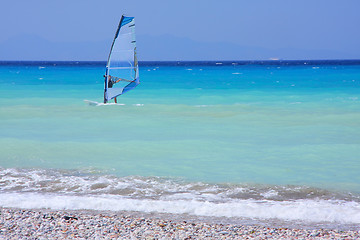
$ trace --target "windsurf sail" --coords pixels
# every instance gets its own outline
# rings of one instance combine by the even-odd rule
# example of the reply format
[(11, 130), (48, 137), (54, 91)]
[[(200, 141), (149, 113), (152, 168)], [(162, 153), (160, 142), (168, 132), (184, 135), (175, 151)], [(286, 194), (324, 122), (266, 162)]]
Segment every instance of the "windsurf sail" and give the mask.
[(139, 83), (139, 71), (136, 53), (135, 24), (134, 17), (127, 17), (123, 15), (120, 20), (110, 51), (106, 67), (104, 90), (104, 103), (106, 103), (112, 99), (129, 91), (136, 87)]

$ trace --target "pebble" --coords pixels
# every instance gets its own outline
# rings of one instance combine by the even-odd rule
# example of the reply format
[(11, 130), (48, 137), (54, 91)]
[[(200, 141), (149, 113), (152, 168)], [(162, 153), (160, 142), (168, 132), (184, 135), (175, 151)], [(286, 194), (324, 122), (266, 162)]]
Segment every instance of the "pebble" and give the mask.
[(30, 210), (25, 210), (0, 208), (0, 239), (111, 239), (208, 239), (360, 239), (360, 231), (344, 231), (324, 229), (307, 230), (303, 229), (270, 228), (262, 226), (248, 226), (202, 223), (196, 223), (184, 221), (177, 221), (154, 218), (155, 219), (132, 216), (111, 214), (113, 215), (100, 214), (88, 212), (70, 211)]

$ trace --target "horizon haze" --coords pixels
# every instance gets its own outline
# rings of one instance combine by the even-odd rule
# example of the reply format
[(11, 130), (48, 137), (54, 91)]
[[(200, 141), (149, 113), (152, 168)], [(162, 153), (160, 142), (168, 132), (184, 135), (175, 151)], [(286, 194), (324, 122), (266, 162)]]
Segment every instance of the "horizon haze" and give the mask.
[(80, 0), (75, 2), (69, 0), (57, 1), (36, 0), (30, 2), (21, 0), (14, 2), (6, 2), (0, 12), (0, 20), (4, 23), (0, 27), (0, 60), (5, 61), (37, 60), (84, 61), (106, 61), (113, 37), (122, 13), (136, 18), (136, 26), (138, 55), (140, 60), (147, 61), (252, 60), (282, 59), (287, 60), (348, 59), (360, 59), (360, 46), (358, 42), (360, 35), (357, 25), (360, 20), (360, 16), (357, 11), (360, 7), (360, 2), (353, 0), (342, 2), (330, 0), (309, 1), (263, 0), (256, 0), (251, 2), (230, 0), (223, 2), (208, 0), (169, 2), (165, 0), (141, 1), (123, 3), (113, 0), (109, 0), (104, 3)]

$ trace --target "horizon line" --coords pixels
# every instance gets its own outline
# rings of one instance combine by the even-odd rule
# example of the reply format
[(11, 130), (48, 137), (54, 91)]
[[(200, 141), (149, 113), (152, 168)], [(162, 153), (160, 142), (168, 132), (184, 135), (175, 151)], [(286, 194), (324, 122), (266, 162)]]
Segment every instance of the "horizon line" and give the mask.
[[(356, 58), (352, 59), (353, 58), (346, 59), (348, 58), (340, 59), (342, 58), (334, 59), (324, 59), (318, 58), (320, 59), (258, 59), (236, 60), (140, 60), (137, 62), (265, 62), (263, 61), (272, 62), (298, 62), (325, 61), (360, 61), (360, 58)], [(99, 62), (97, 63), (104, 62), (108, 62), (105, 60), (0, 60), (0, 63), (11, 62), (43, 62), (41, 63), (48, 62), (75, 62), (73, 63), (80, 62)]]

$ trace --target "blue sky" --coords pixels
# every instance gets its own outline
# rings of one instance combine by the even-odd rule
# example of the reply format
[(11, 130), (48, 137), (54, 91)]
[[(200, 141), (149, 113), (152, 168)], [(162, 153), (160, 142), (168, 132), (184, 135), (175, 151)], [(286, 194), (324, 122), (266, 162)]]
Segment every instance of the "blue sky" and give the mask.
[(360, 1), (356, 0), (250, 0), (184, 0), (180, 1), (166, 0), (143, 0), (139, 1), (109, 0), (98, 1), (84, 0), (17, 0), (15, 1), (3, 1), (0, 10), (0, 60), (105, 60), (120, 17), (123, 13), (136, 18), (136, 30), (138, 38), (139, 55), (144, 60), (236, 60), (277, 58), (288, 59), (335, 59), (360, 58), (360, 29), (358, 25), (360, 21)]

